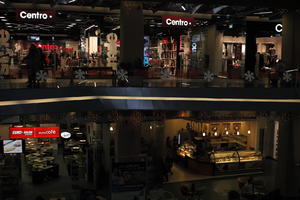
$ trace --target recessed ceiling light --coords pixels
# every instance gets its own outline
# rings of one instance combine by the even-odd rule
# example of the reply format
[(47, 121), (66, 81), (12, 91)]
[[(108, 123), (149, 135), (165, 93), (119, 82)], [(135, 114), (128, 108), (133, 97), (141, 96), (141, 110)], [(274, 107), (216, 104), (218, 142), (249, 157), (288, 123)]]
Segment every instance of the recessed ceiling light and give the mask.
[(263, 11), (265, 12), (260, 12), (252, 13), (256, 15), (261, 15), (272, 14), (274, 12), (272, 11)]

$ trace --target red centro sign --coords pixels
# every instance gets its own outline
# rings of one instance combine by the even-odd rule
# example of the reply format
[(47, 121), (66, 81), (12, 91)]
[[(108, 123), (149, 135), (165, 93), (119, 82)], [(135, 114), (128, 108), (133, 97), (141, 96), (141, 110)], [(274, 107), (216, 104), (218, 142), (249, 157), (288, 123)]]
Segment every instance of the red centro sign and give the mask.
[(54, 10), (29, 10), (17, 9), (16, 12), (16, 17), (17, 21), (32, 22), (46, 22), (44, 23), (54, 22), (55, 20), (56, 15), (56, 11)]
[(162, 19), (162, 25), (165, 26), (170, 27), (185, 28), (192, 27), (194, 25), (195, 21), (195, 19), (191, 17), (185, 17), (169, 16), (163, 16)]
[(15, 139), (32, 138), (55, 138), (59, 137), (60, 131), (60, 127), (25, 127), (23, 128), (11, 128), (9, 129), (10, 133), (10, 139)]

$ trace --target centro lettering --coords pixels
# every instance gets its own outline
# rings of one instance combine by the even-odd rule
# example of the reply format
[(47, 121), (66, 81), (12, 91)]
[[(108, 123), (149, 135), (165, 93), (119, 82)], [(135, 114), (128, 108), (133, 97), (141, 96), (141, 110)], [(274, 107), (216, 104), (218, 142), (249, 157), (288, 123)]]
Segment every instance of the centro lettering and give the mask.
[(32, 13), (28, 13), (24, 11), (20, 12), (20, 17), (23, 19), (44, 19), (44, 20), (48, 19), (48, 15), (45, 13), (38, 13), (40, 12)]
[(180, 20), (173, 20), (169, 18), (167, 20), (166, 18), (166, 23), (167, 25), (180, 26), (187, 26), (191, 24), (187, 21), (179, 19)]

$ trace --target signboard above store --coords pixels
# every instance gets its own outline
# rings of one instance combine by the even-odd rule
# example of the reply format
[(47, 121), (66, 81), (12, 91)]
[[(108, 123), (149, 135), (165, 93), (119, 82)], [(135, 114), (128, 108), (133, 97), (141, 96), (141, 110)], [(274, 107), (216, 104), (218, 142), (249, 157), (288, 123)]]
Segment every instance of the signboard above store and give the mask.
[(16, 19), (17, 21), (32, 22), (47, 23), (55, 22), (56, 12), (55, 10), (29, 10), (17, 9), (16, 12)]
[(191, 17), (186, 17), (170, 16), (163, 16), (162, 19), (162, 25), (167, 27), (184, 28), (188, 28), (193, 26), (195, 22), (195, 19)]
[(24, 127), (20, 128), (11, 128), (9, 129), (10, 135), (10, 139), (14, 139), (33, 138), (56, 138), (60, 136), (60, 127)]

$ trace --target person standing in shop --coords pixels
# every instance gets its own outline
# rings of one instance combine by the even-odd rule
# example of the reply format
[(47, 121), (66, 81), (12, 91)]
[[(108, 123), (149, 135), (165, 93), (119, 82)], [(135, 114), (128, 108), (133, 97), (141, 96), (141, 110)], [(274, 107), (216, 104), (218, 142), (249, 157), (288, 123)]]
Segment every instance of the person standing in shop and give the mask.
[(36, 78), (36, 74), (41, 67), (42, 64), (41, 60), (41, 56), (38, 49), (37, 48), (34, 44), (31, 44), (28, 55), (24, 58), (24, 62), (27, 64), (28, 74), (28, 87), (32, 87), (34, 88), (38, 86)]

